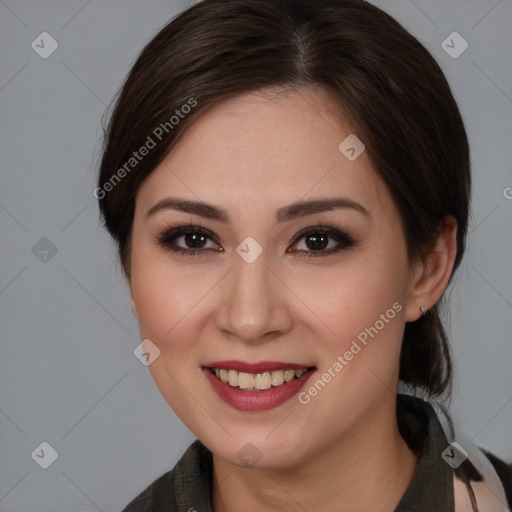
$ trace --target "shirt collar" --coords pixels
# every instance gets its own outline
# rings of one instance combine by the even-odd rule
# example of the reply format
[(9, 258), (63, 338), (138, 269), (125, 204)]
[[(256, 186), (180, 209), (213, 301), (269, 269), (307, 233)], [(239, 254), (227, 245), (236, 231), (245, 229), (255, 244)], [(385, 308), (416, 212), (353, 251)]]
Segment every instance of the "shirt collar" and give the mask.
[(454, 512), (453, 473), (449, 465), (441, 458), (441, 454), (448, 444), (443, 428), (434, 410), (430, 404), (414, 396), (398, 394), (397, 399), (397, 417), (400, 430), (409, 447), (419, 453), (419, 462), (412, 479), (396, 509), (395, 512)]

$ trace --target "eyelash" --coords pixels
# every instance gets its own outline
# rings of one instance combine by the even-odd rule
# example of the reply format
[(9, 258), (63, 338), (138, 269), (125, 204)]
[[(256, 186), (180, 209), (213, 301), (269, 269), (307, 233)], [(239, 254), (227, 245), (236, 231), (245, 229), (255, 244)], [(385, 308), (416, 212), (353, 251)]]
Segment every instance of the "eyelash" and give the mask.
[[(173, 226), (167, 226), (156, 238), (156, 243), (173, 253), (179, 252), (183, 255), (188, 256), (192, 256), (207, 253), (213, 249), (198, 250), (190, 249), (184, 249), (175, 245), (175, 240), (184, 235), (192, 233), (200, 235), (215, 241), (215, 238), (211, 232), (201, 227), (190, 224), (191, 225)], [(293, 240), (292, 245), (294, 245), (303, 238), (313, 234), (327, 236), (337, 241), (339, 245), (333, 249), (318, 251), (299, 251), (299, 255), (311, 258), (328, 256), (355, 245), (354, 241), (349, 235), (328, 226), (318, 225), (300, 231)]]

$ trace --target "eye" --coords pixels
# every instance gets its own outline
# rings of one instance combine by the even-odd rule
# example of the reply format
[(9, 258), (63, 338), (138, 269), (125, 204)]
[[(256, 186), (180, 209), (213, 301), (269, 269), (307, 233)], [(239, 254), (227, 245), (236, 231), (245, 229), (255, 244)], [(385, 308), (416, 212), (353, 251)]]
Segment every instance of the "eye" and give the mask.
[(211, 232), (199, 226), (188, 225), (171, 228), (166, 228), (156, 239), (157, 243), (166, 249), (174, 253), (178, 251), (184, 255), (193, 255), (205, 253), (209, 250), (223, 251), (217, 246), (207, 248), (207, 240), (215, 238)]
[[(354, 240), (348, 234), (326, 226), (318, 226), (314, 228), (308, 228), (298, 233), (294, 240), (294, 244), (303, 239), (305, 248), (298, 251), (302, 256), (313, 257), (323, 257), (340, 251), (345, 248), (354, 246)], [(333, 245), (328, 241), (331, 239), (338, 243)]]
[[(182, 255), (191, 256), (202, 254), (212, 251), (222, 252), (224, 250), (217, 245), (208, 247), (208, 240), (212, 241), (215, 240), (213, 233), (206, 229), (199, 226), (189, 225), (184, 226), (172, 227), (165, 228), (160, 235), (157, 236), (156, 242), (167, 250), (174, 253), (179, 251)], [(287, 250), (287, 252), (298, 252), (300, 256), (314, 257), (325, 256), (338, 252), (345, 248), (353, 246), (355, 241), (347, 234), (336, 229), (326, 226), (317, 226), (303, 230), (296, 235), (291, 245), (296, 245), (301, 239), (305, 239), (305, 249), (300, 249), (297, 251), (291, 251)], [(334, 246), (330, 242), (335, 241)]]

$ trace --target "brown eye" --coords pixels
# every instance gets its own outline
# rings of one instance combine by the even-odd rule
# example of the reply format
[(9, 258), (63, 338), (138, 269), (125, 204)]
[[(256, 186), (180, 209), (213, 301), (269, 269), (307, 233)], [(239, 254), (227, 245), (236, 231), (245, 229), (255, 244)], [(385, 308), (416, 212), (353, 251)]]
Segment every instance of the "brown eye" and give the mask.
[(193, 255), (206, 253), (210, 250), (220, 251), (217, 245), (212, 246), (214, 247), (207, 248), (208, 239), (213, 239), (213, 235), (207, 230), (198, 226), (194, 226), (188, 225), (165, 229), (157, 238), (157, 243), (166, 249), (174, 253), (178, 251), (185, 255)]
[(355, 241), (347, 234), (329, 227), (319, 226), (315, 228), (310, 228), (299, 233), (295, 238), (294, 245), (299, 241), (304, 239), (304, 243), (305, 249), (299, 249), (299, 253), (309, 257), (326, 256), (340, 251), (345, 248), (353, 246)]
[(309, 249), (314, 250), (319, 250), (324, 249), (328, 246), (329, 236), (322, 234), (317, 235), (308, 235), (304, 237), (304, 238)]
[(192, 233), (188, 233), (184, 235), (183, 234), (183, 238), (185, 242), (185, 243), (188, 247), (193, 249), (202, 248), (204, 247), (206, 239), (206, 237), (200, 234)]

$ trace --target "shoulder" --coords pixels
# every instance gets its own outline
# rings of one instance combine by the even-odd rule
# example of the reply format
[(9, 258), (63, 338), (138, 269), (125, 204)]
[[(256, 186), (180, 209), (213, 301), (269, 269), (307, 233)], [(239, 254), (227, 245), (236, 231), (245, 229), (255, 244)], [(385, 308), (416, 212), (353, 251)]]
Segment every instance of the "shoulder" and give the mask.
[[(192, 496), (196, 504), (200, 498), (206, 504), (210, 502), (211, 490), (211, 452), (196, 439), (189, 447), (173, 469), (160, 476), (129, 503), (121, 512), (158, 512), (164, 510), (168, 512), (177, 512), (192, 501)], [(202, 507), (206, 510), (206, 506)]]
[[(397, 395), (397, 415), (400, 431), (412, 450), (420, 454), (420, 462), (410, 486), (404, 497), (409, 499), (410, 503), (418, 503), (418, 496), (425, 494), (419, 501), (423, 504), (432, 494), (432, 482), (437, 479), (436, 489), (444, 488), (449, 491), (445, 501), (449, 510), (502, 510), (506, 503), (512, 510), (512, 464), (505, 461), (476, 444), (464, 435), (445, 413), (449, 426), (443, 426), (432, 404), (414, 396), (406, 395)], [(433, 507), (427, 510), (438, 510), (440, 503), (432, 503)], [(411, 510), (410, 506), (402, 510)]]

